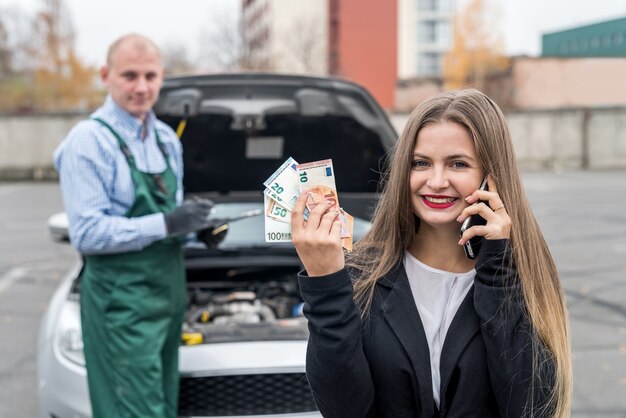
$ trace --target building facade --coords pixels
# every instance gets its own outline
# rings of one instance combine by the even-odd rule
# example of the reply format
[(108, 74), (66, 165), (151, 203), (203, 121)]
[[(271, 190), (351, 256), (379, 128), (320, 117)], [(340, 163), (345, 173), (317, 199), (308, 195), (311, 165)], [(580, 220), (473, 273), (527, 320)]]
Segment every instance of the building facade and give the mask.
[(453, 24), (456, 7), (455, 0), (398, 0), (398, 79), (410, 79), (418, 77), (441, 77), (443, 70), (443, 57), (451, 49), (453, 41)]
[(242, 0), (244, 42), (252, 61), (260, 64), (257, 68), (284, 72), (335, 75), (353, 80), (365, 86), (386, 109), (394, 108), (397, 81), (402, 79), (429, 78), (441, 78), (443, 57), (452, 46), (455, 0)]
[(542, 56), (549, 57), (622, 57), (626, 56), (626, 17), (621, 18), (549, 33), (542, 35)]

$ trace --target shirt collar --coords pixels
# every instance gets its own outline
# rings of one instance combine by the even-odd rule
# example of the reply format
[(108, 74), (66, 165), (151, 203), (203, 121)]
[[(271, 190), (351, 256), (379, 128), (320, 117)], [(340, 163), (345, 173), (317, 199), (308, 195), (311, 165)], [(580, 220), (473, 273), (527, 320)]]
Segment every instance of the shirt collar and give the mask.
[[(103, 105), (92, 115), (103, 119), (117, 130), (121, 130), (125, 135), (135, 139), (141, 139), (144, 127), (144, 123), (139, 119), (122, 108), (116, 103), (110, 95), (107, 95)], [(156, 117), (151, 109), (146, 116), (145, 124), (149, 137), (154, 129)]]

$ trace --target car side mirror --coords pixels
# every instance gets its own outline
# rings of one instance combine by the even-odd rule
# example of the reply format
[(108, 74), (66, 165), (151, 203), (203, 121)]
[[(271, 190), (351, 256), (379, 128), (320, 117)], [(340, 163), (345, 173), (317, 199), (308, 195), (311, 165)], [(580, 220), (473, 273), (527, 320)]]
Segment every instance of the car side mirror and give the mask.
[(48, 222), (48, 229), (50, 236), (53, 241), (70, 243), (69, 234), (69, 223), (67, 215), (64, 211), (53, 215), (49, 217)]

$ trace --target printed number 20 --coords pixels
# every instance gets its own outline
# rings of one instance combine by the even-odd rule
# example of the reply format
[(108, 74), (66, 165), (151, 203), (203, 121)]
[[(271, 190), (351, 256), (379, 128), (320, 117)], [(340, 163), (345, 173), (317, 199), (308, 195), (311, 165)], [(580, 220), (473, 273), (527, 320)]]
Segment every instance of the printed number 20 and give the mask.
[(274, 183), (271, 188), (273, 190), (277, 193), (280, 194), (284, 191), (284, 188), (279, 185), (278, 183)]

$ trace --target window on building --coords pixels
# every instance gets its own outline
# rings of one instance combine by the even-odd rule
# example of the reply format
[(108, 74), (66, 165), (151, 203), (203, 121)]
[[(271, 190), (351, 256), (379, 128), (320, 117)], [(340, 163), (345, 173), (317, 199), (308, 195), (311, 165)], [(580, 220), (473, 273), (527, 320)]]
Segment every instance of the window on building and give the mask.
[(418, 10), (423, 11), (433, 11), (437, 10), (437, 5), (438, 1), (436, 0), (418, 0)]
[(420, 22), (418, 28), (418, 42), (421, 44), (435, 44), (439, 46), (450, 47), (452, 40), (452, 35), (450, 23), (447, 21), (442, 21), (431, 20)]
[(440, 21), (437, 25), (437, 41), (439, 45), (447, 47), (451, 47), (453, 39), (452, 38), (452, 31), (450, 22), (446, 21)]
[(419, 43), (435, 43), (437, 36), (436, 25), (436, 21), (423, 21), (419, 23), (418, 31)]
[(441, 75), (442, 67), (442, 55), (438, 53), (432, 52), (425, 52), (419, 54), (418, 59), (418, 75), (424, 77), (433, 76), (437, 76)]
[(590, 45), (592, 49), (596, 49), (600, 46), (600, 42), (599, 37), (595, 36), (591, 38)]
[(610, 34), (604, 34), (602, 38), (602, 47), (607, 48), (611, 46), (611, 38)]
[(417, 5), (419, 11), (431, 11), (448, 12), (452, 11), (452, 0), (418, 0)]
[(613, 35), (613, 43), (617, 46), (621, 45), (622, 44), (624, 39), (623, 34), (618, 32)]
[(587, 39), (581, 39), (580, 43), (580, 47), (581, 51), (586, 51), (589, 43)]

